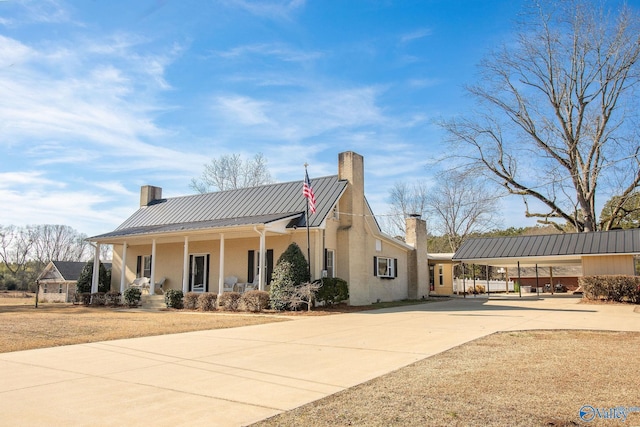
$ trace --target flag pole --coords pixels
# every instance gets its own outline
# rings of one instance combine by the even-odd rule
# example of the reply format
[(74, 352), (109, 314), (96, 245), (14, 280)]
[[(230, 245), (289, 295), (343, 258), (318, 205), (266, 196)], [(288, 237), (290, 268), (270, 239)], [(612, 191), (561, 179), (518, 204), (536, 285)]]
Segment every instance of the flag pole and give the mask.
[[(308, 266), (309, 282), (311, 282), (311, 268), (310, 245), (310, 238), (309, 215), (309, 198), (306, 198), (306, 219), (305, 219), (307, 235), (307, 250)], [(305, 168), (305, 181), (309, 173), (307, 171), (308, 163), (305, 162), (304, 166)]]

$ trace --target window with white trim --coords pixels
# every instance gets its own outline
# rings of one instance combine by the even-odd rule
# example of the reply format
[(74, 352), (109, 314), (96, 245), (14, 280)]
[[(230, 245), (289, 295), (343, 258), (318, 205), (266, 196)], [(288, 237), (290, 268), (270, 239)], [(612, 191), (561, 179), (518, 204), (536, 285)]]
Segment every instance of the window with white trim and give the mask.
[(438, 270), (439, 282), (439, 286), (444, 286), (444, 277), (443, 268), (443, 264), (438, 264)]
[(393, 278), (397, 277), (397, 259), (393, 258), (383, 257), (374, 257), (374, 275), (381, 278)]
[(151, 269), (152, 259), (151, 255), (146, 255), (137, 257), (136, 276), (138, 278), (144, 277), (151, 278)]
[(335, 273), (334, 274), (335, 268), (335, 254), (334, 250), (327, 249), (326, 251), (325, 266), (326, 273), (326, 277), (333, 278)]

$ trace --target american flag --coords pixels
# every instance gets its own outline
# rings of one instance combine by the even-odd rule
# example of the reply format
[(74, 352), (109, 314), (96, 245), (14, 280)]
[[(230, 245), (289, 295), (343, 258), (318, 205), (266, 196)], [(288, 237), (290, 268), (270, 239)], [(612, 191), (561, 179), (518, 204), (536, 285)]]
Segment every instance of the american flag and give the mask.
[(316, 198), (307, 172), (305, 169), (305, 179), (302, 192), (303, 196), (308, 199), (308, 206), (311, 213), (316, 213)]

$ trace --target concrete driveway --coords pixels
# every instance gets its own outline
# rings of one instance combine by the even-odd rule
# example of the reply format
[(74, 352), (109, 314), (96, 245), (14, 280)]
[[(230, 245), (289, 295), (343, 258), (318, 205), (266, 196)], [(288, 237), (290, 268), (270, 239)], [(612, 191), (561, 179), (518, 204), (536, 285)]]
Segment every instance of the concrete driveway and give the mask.
[(231, 329), (205, 331), (68, 346), (0, 354), (0, 426), (56, 426), (85, 425), (98, 426), (146, 425), (167, 426), (186, 425), (229, 426), (246, 425), (350, 387), (477, 338), (499, 331), (531, 329), (590, 329), (640, 332), (640, 310), (633, 306), (580, 304), (577, 298), (556, 296), (547, 298), (528, 298), (457, 299), (421, 305), (349, 314), (303, 318), (290, 321)]

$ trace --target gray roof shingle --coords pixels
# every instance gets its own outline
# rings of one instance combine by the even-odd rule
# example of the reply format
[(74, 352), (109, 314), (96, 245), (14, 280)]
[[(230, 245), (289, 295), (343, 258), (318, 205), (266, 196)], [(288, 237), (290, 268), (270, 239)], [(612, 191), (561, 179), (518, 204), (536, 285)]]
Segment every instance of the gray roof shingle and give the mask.
[[(117, 237), (146, 234), (242, 225), (264, 224), (281, 219), (298, 217), (297, 226), (306, 226), (305, 219), (306, 200), (302, 195), (303, 180), (292, 182), (273, 184), (241, 189), (168, 198), (152, 202), (150, 205), (139, 209), (112, 232), (93, 237), (96, 238)], [(310, 216), (310, 227), (320, 226), (348, 185), (346, 180), (338, 180), (337, 175), (312, 179), (312, 187), (316, 196), (316, 213)]]

